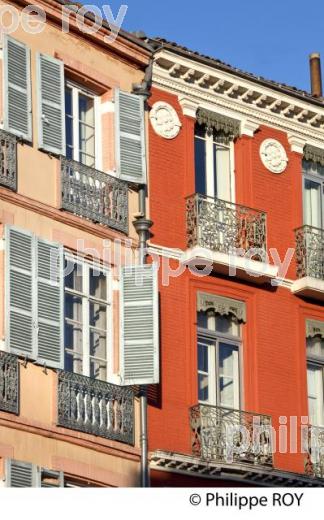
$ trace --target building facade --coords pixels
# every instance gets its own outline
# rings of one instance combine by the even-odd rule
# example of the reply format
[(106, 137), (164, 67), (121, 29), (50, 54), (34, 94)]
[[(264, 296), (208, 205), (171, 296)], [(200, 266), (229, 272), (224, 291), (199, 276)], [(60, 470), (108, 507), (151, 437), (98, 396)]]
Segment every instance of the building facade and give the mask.
[[(324, 111), (322, 99), (298, 90), (258, 78), (164, 40), (153, 40), (154, 59), (149, 138), (149, 209), (153, 224), (150, 251), (165, 267), (160, 274), (161, 350), (161, 377), (159, 386), (152, 392), (149, 410), (149, 445), (151, 456), (151, 480), (153, 486), (224, 486), (228, 485), (295, 486), (323, 485), (323, 455), (309, 443), (312, 435), (318, 448), (324, 444), (324, 307), (324, 175)], [(273, 438), (269, 431), (275, 431), (276, 449)], [(253, 429), (253, 421), (260, 429)]]
[[(127, 379), (135, 373), (128, 370), (127, 346), (133, 339), (126, 307), (131, 304), (138, 314), (131, 277), (124, 284), (119, 268), (137, 246), (137, 235), (131, 222), (138, 211), (138, 184), (146, 182), (144, 101), (132, 93), (134, 86), (140, 90), (150, 58), (150, 48), (144, 43), (121, 30), (115, 41), (109, 41), (110, 29), (104, 25), (94, 34), (85, 33), (84, 26), (91, 26), (91, 19), (84, 18), (81, 29), (72, 6), (69, 17), (69, 32), (62, 32), (62, 2), (46, 0), (37, 3), (47, 17), (41, 32), (29, 34), (20, 23), (14, 33), (2, 37), (0, 59), (0, 387), (0, 485), (16, 487), (137, 486), (140, 481), (139, 402)], [(22, 15), (27, 2), (0, 2), (8, 8), (1, 20), (9, 27), (12, 12)], [(148, 268), (143, 275), (150, 283), (150, 272)]]

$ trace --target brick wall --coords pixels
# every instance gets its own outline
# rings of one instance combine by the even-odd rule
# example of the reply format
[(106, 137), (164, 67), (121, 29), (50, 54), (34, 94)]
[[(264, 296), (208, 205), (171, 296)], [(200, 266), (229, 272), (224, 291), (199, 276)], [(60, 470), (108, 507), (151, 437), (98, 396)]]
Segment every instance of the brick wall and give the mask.
[[(161, 316), (161, 379), (159, 404), (149, 408), (149, 448), (190, 453), (190, 440), (188, 408), (197, 402), (196, 307), (196, 295), (199, 290), (230, 297), (245, 301), (247, 308), (247, 323), (243, 326), (244, 409), (261, 413), (270, 414), (277, 428), (280, 416), (307, 416), (306, 360), (305, 345), (305, 319), (310, 318), (324, 319), (324, 310), (319, 304), (307, 302), (295, 296), (286, 288), (275, 288), (269, 284), (261, 286), (215, 275), (198, 279), (187, 271), (179, 277), (171, 280), (168, 287), (160, 286)], [(292, 153), (285, 132), (262, 126), (252, 138), (243, 136), (235, 142), (236, 202), (267, 212), (268, 247), (277, 249), (281, 260), (285, 257), (287, 249), (294, 246), (294, 229), (302, 224), (302, 198), (301, 155)], [(152, 243), (169, 247), (185, 248), (185, 197), (194, 192), (194, 120), (183, 115), (176, 97), (154, 88), (151, 103), (161, 99), (171, 104), (177, 112), (183, 127), (176, 139), (166, 140), (156, 135), (151, 126), (149, 138), (150, 176), (149, 188), (150, 202), (150, 216), (154, 222)], [(263, 166), (259, 154), (259, 148), (262, 141), (271, 137), (277, 139), (284, 147), (289, 159), (286, 171), (280, 175), (271, 173)], [(304, 472), (304, 454), (279, 454), (275, 454), (275, 466), (284, 470)], [(293, 260), (286, 278), (295, 279), (295, 262)]]

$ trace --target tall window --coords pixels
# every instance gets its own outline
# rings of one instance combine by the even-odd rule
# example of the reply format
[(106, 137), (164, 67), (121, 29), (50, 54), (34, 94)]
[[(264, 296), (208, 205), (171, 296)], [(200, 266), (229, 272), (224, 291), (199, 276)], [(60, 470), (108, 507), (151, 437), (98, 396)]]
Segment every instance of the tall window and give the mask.
[(218, 314), (211, 310), (206, 312), (202, 311), (198, 312), (198, 398), (201, 403), (238, 409), (240, 408), (240, 361), (241, 339), (241, 328), (237, 319), (233, 315), (225, 316)]
[(316, 162), (303, 160), (304, 204), (304, 224), (317, 228), (324, 229), (324, 166), (322, 166)]
[(232, 143), (224, 139), (222, 135), (216, 132), (208, 132), (205, 125), (196, 124), (195, 131), (195, 192), (201, 194), (228, 201), (233, 201), (232, 171), (231, 156), (232, 156), (231, 149)]
[(310, 423), (314, 426), (324, 426), (324, 338), (320, 335), (316, 335), (313, 337), (307, 337), (307, 371), (308, 393), (308, 411)]
[(66, 136), (66, 155), (68, 159), (72, 159), (88, 166), (95, 167), (96, 144), (95, 131), (96, 127), (95, 114), (95, 105), (96, 97), (77, 86), (71, 83), (67, 83), (65, 89)]
[(66, 255), (65, 262), (65, 315), (65, 370), (81, 374), (102, 380), (107, 380), (107, 336), (111, 330), (109, 319), (110, 315), (109, 282), (109, 277), (107, 272), (86, 262), (75, 262)]

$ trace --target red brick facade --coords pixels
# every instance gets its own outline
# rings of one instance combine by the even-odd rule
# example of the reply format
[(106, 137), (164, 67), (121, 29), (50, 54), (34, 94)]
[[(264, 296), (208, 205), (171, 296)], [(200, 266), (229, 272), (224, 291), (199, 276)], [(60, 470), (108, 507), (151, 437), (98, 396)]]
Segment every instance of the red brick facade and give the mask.
[[(168, 287), (160, 286), (161, 338), (160, 346), (161, 369), (160, 400), (149, 407), (149, 451), (160, 450), (191, 454), (188, 408), (198, 401), (197, 369), (196, 295), (199, 290), (244, 301), (247, 309), (247, 321), (243, 328), (243, 409), (271, 415), (274, 426), (277, 430), (279, 416), (296, 416), (299, 424), (300, 417), (308, 415), (307, 394), (305, 332), (306, 319), (310, 318), (324, 320), (324, 310), (322, 304), (295, 296), (287, 287), (272, 287), (269, 283), (261, 285), (215, 274), (200, 278), (187, 271), (179, 277), (171, 279)], [(282, 261), (288, 249), (295, 247), (294, 229), (302, 225), (302, 156), (291, 151), (286, 132), (261, 125), (253, 137), (242, 136), (235, 141), (235, 169), (236, 203), (267, 211), (267, 248), (276, 248)], [(149, 185), (150, 217), (154, 222), (152, 244), (186, 250), (185, 197), (194, 193), (194, 119), (184, 116), (176, 96), (154, 88), (150, 104), (163, 100), (172, 105), (178, 113), (182, 126), (179, 136), (170, 140), (157, 136), (150, 124), (149, 139)], [(266, 138), (276, 138), (284, 147), (289, 160), (287, 168), (283, 174), (275, 175), (264, 168), (259, 155), (260, 143)], [(304, 474), (305, 454), (275, 453), (274, 468)], [(296, 265), (294, 257), (285, 278), (296, 280)], [(153, 479), (156, 486), (157, 472)], [(171, 263), (175, 268), (178, 262)]]

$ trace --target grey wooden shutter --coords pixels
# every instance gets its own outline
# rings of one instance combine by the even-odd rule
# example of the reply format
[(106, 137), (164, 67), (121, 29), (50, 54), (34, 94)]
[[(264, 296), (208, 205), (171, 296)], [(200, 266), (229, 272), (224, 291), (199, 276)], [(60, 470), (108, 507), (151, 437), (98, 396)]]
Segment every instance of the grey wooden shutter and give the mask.
[(131, 182), (142, 184), (146, 183), (145, 127), (144, 104), (143, 99), (139, 96), (121, 91), (117, 89), (115, 95), (116, 142), (117, 168), (121, 179)]
[(37, 73), (39, 90), (38, 105), (38, 125), (39, 147), (44, 150), (52, 153), (65, 155), (65, 131), (64, 86), (64, 66), (62, 61), (38, 53), (37, 58)]
[(35, 350), (33, 295), (33, 266), (34, 262), (33, 251), (33, 237), (31, 233), (26, 232), (10, 227), (6, 227), (6, 255), (7, 307), (9, 318), (7, 325), (8, 328), (6, 336), (9, 350), (15, 353), (34, 356)]
[(32, 141), (32, 120), (31, 97), (30, 68), (30, 50), (26, 45), (8, 36), (4, 40), (4, 87), (5, 91), (4, 112), (4, 126), (6, 130), (28, 141)]
[(159, 328), (158, 305), (158, 285), (156, 268), (152, 265), (122, 267), (121, 277), (120, 314), (121, 318), (120, 349), (120, 369), (121, 381), (123, 385), (153, 384), (159, 382)]
[(8, 487), (25, 488), (36, 487), (36, 468), (33, 464), (14, 460), (7, 460), (6, 475), (6, 483)]
[(63, 368), (63, 278), (63, 251), (62, 247), (56, 244), (39, 239), (36, 239), (36, 249), (37, 291), (37, 358), (39, 362), (43, 362), (52, 367), (57, 368)]

